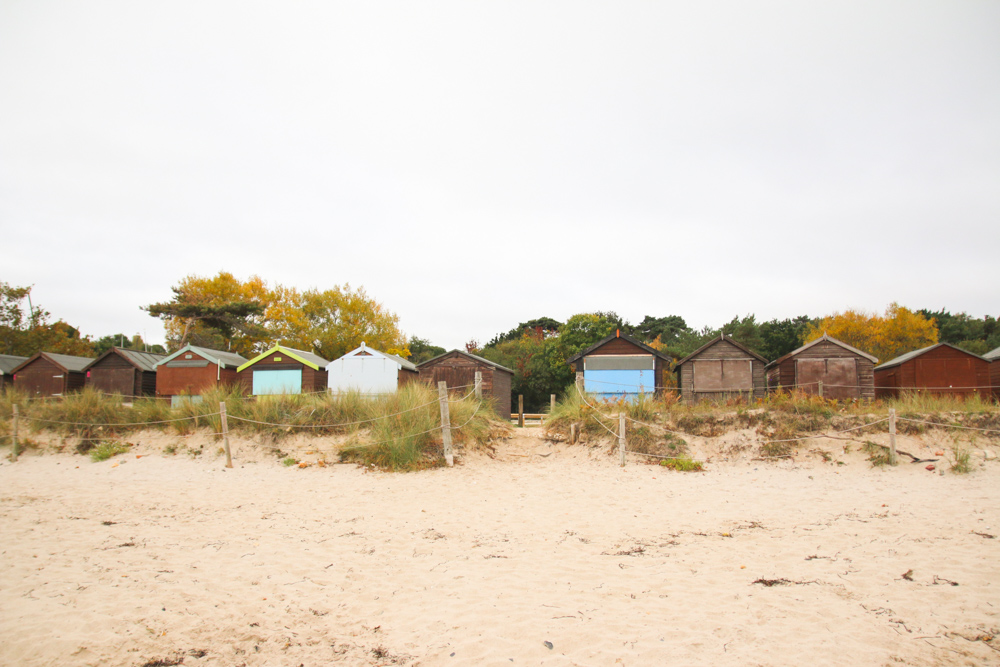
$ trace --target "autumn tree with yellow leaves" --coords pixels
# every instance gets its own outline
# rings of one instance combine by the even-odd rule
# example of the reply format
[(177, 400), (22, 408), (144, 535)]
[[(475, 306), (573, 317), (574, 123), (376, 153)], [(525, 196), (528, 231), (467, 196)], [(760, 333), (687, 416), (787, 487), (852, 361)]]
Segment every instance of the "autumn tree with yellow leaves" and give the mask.
[(893, 302), (882, 315), (850, 310), (824, 317), (807, 329), (803, 342), (807, 343), (818, 339), (825, 333), (830, 336), (875, 356), (882, 362), (888, 361), (904, 353), (938, 343), (938, 330), (934, 319), (929, 319)]
[(398, 317), (368, 295), (363, 288), (353, 289), (347, 284), (324, 290), (311, 289), (304, 291), (278, 284), (272, 286), (258, 276), (252, 276), (243, 282), (227, 271), (212, 277), (187, 276), (173, 289), (174, 297), (171, 301), (146, 306), (147, 312), (164, 320), (168, 345), (173, 351), (188, 343), (216, 349), (231, 350), (249, 358), (278, 343), (313, 352), (329, 360), (335, 359), (364, 342), (375, 349), (405, 357), (409, 356), (406, 338), (398, 327)]

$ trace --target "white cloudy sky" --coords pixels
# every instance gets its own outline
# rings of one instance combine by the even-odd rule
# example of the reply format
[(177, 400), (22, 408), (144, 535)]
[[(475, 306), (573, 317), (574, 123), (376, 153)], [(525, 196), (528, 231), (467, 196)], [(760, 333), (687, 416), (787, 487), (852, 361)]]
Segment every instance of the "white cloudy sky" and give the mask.
[(719, 325), (740, 313), (769, 319), (855, 308), (882, 310), (890, 302), (996, 316), (1000, 311), (1000, 5), (995, 1), (730, 2), (58, 2), (0, 1), (0, 281), (34, 287), (35, 301), (90, 335), (143, 332), (162, 341), (162, 328), (138, 306), (170, 298), (170, 287), (185, 275), (230, 272), (300, 287), (361, 286), (399, 315), (403, 331), (451, 348), (473, 338), (483, 341), (529, 318), (611, 309), (634, 322), (647, 315), (681, 314), (692, 326)]

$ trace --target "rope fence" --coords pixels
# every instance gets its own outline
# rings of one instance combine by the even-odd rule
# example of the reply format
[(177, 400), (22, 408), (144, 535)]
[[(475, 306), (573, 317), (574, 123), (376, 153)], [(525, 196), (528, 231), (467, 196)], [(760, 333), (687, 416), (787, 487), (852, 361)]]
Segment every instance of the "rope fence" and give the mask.
[[(580, 389), (579, 382), (573, 385), (581, 399), (594, 412), (588, 416), (618, 440), (621, 457), (621, 465), (625, 466), (625, 454), (629, 453), (653, 458), (679, 460), (687, 457), (669, 456), (627, 449), (627, 438), (625, 432), (626, 421), (633, 424), (645, 426), (681, 437), (711, 439), (719, 436), (703, 436), (670, 429), (663, 425), (636, 419), (621, 411), (617, 417), (603, 412), (598, 406), (588, 400), (587, 395)], [(895, 409), (890, 409), (888, 417), (848, 428), (822, 433), (811, 434), (793, 438), (766, 440), (761, 445), (779, 444), (827, 438), (864, 442), (853, 438), (839, 436), (888, 423), (888, 434), (890, 439), (889, 452), (889, 460), (892, 465), (896, 465), (897, 457), (895, 442), (897, 434), (896, 427), (898, 421), (917, 423), (945, 429), (952, 428), (1000, 435), (1000, 429), (992, 429), (951, 424), (901, 417), (897, 417)], [(619, 420), (619, 431), (614, 431), (605, 425), (598, 416), (613, 422)], [(760, 457), (765, 459), (778, 458), (789, 458), (789, 454)]]
[[(189, 415), (172, 419), (137, 422), (78, 422), (47, 419), (25, 415), (21, 415), (17, 404), (12, 405), (12, 424), (11, 431), (12, 449), (11, 460), (16, 461), (20, 453), (19, 425), (22, 420), (37, 423), (81, 427), (87, 429), (140, 427), (192, 421), (220, 417), (219, 436), (223, 438), (227, 468), (233, 468), (228, 438), (229, 434), (228, 419), (289, 430), (293, 428), (324, 429), (340, 428), (369, 424), (425, 409), (438, 402), (441, 407), (442, 421), (440, 425), (415, 433), (402, 434), (402, 438), (416, 437), (437, 431), (443, 431), (445, 442), (445, 457), (449, 466), (453, 464), (450, 435), (452, 431), (460, 431), (477, 417), (483, 404), (481, 378), (477, 372), (476, 384), (448, 388), (445, 382), (438, 382), (439, 395), (437, 399), (406, 409), (364, 420), (326, 424), (298, 424), (261, 421), (227, 414), (226, 402), (222, 401), (218, 412)], [(469, 419), (457, 426), (451, 426), (448, 408), (449, 401), (463, 402), (474, 394), (478, 397), (478, 402)], [(122, 442), (123, 438), (111, 435), (100, 437), (87, 437), (77, 434), (74, 438), (80, 442)], [(448, 392), (472, 387), (462, 398), (450, 399)], [(364, 447), (375, 447), (392, 442), (396, 439), (363, 444)]]

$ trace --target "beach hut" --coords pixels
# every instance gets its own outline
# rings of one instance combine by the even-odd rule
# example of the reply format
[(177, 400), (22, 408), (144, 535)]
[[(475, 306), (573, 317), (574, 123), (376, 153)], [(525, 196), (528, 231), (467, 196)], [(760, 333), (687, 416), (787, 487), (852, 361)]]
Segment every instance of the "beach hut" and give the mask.
[(666, 384), (665, 380), (670, 369), (671, 357), (652, 348), (631, 336), (617, 332), (594, 344), (567, 360), (574, 372), (583, 374), (584, 390), (601, 398), (622, 398), (633, 401), (641, 393), (654, 393)]
[(449, 388), (463, 387), (462, 392), (466, 393), (474, 388), (476, 371), (481, 372), (483, 397), (491, 400), (498, 415), (503, 418), (509, 418), (511, 411), (511, 391), (513, 375), (512, 370), (484, 358), (456, 349), (417, 365), (419, 380), (436, 389), (438, 382), (445, 381)]
[(189, 345), (184, 347), (156, 363), (156, 396), (161, 397), (171, 397), (171, 405), (176, 405), (187, 397), (195, 397), (198, 401), (202, 393), (216, 388), (237, 385), (239, 381), (236, 369), (248, 360), (235, 353), (215, 350)]
[(702, 400), (724, 399), (733, 396), (739, 396), (747, 398), (764, 397), (766, 389), (765, 367), (768, 361), (723, 333), (680, 361), (674, 366), (682, 398), (687, 403), (692, 404)]
[(328, 387), (333, 392), (358, 391), (364, 394), (381, 394), (392, 393), (408, 382), (417, 379), (419, 374), (415, 365), (400, 357), (370, 348), (363, 342), (360, 346), (326, 365)]
[(41, 397), (48, 396), (60, 396), (83, 388), (85, 384), (85, 375), (84, 368), (92, 362), (93, 358), (81, 357), (43, 352), (39, 352), (24, 361), (12, 370), (12, 374), (17, 388), (33, 396)]
[(327, 370), (328, 361), (312, 353), (280, 345), (276, 345), (253, 359), (242, 364), (238, 369), (245, 389), (253, 395), (294, 394), (324, 392), (327, 388)]
[(875, 398), (874, 368), (878, 359), (871, 355), (825, 334), (821, 337), (771, 362), (765, 368), (769, 390), (796, 388), (809, 394), (818, 394), (822, 390), (823, 397), (841, 400), (862, 399), (870, 400)]
[(989, 375), (990, 379), (990, 383), (994, 397), (1000, 400), (1000, 346), (984, 355), (984, 357), (990, 364), (990, 370)]
[(977, 394), (985, 398), (990, 396), (990, 363), (984, 358), (947, 343), (938, 343), (899, 356), (875, 368), (876, 395), (881, 398), (898, 397), (904, 391), (924, 391), (935, 394), (962, 396)]
[(88, 365), (85, 369), (86, 385), (107, 394), (118, 394), (127, 397), (153, 396), (156, 392), (156, 364), (164, 359), (166, 355), (113, 347)]
[(9, 388), (13, 386), (13, 370), (22, 363), (27, 361), (28, 357), (9, 355), (0, 355), (0, 392), (5, 388)]

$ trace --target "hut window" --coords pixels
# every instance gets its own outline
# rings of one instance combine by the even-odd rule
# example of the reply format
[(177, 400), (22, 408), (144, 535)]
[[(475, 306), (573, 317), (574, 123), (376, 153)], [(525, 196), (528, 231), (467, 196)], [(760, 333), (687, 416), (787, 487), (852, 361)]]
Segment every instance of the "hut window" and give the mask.
[(193, 357), (193, 355), (191, 354), (185, 354), (185, 359), (192, 359)]
[(278, 362), (282, 361), (282, 357), (278, 356), (276, 356), (272, 359), (276, 362)]

